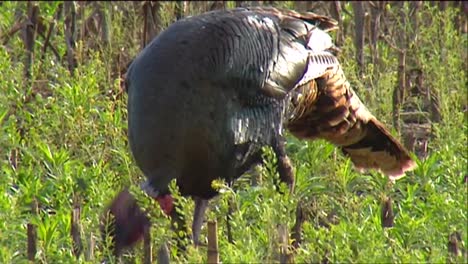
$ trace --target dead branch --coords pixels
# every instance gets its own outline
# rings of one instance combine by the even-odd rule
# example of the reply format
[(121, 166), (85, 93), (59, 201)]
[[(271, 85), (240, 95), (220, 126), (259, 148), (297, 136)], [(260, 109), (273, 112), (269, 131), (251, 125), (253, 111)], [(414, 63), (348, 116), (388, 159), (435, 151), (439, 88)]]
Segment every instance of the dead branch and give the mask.
[(279, 262), (282, 263), (294, 263), (293, 255), (292, 254), (289, 250), (289, 236), (288, 232), (287, 225), (282, 224), (278, 226), (279, 244)]
[(361, 77), (364, 72), (364, 28), (365, 22), (364, 24), (365, 18), (363, 3), (360, 1), (354, 1), (356, 2), (352, 2), (354, 12), (355, 32), (355, 36), (354, 40), (356, 49), (356, 59), (358, 64), (359, 70)]
[(51, 23), (49, 27), (49, 29), (45, 38), (45, 39), (42, 51), (41, 60), (42, 62), (45, 58), (45, 55), (47, 51), (47, 47), (49, 47), (50, 46), (54, 54), (60, 62), (60, 56), (57, 51), (50, 43), (50, 39), (53, 32), (56, 24), (61, 18), (62, 11), (63, 7), (63, 4), (59, 4), (57, 8), (54, 20)]
[(158, 259), (157, 263), (162, 264), (169, 264), (170, 262), (170, 256), (168, 247), (166, 242), (164, 242), (161, 246), (159, 250), (158, 251), (157, 259)]
[(296, 216), (295, 223), (292, 229), (291, 236), (293, 240), (292, 245), (294, 249), (297, 249), (300, 245), (302, 241), (302, 224), (304, 223), (305, 219), (303, 211), (302, 204), (300, 203), (299, 202), (296, 208)]
[(151, 264), (152, 262), (152, 249), (151, 234), (151, 230), (150, 226), (148, 226), (145, 228), (144, 235), (144, 244), (143, 242), (144, 258), (143, 263), (147, 264)]
[(2, 43), (4, 45), (6, 45), (14, 34), (16, 33), (24, 27), (25, 27), (26, 23), (26, 21), (23, 21), (23, 19), (19, 20), (17, 20), (10, 30), (6, 33), (1, 36), (0, 35), (0, 39), (4, 39)]
[[(37, 247), (36, 243), (37, 239), (37, 234), (36, 227), (33, 223), (28, 223), (27, 226), (27, 252), (28, 260), (33, 261), (35, 260), (35, 256), (37, 251)], [(38, 204), (36, 199), (34, 199), (31, 205), (31, 216), (33, 217), (37, 216), (39, 210), (38, 208)]]
[(381, 215), (382, 227), (386, 228), (391, 227), (393, 227), (394, 223), (394, 215), (393, 211), (392, 202), (391, 198), (387, 197), (383, 200), (381, 211)]
[(224, 1), (213, 1), (213, 2), (210, 7), (210, 10), (219, 10), (226, 9), (226, 2)]
[(339, 27), (341, 28), (337, 31), (337, 35), (336, 40), (337, 38), (336, 44), (339, 48), (344, 43), (345, 39), (345, 28), (343, 24), (342, 15), (342, 9), (340, 1), (330, 1), (330, 12), (333, 18), (338, 21)]
[(96, 11), (100, 19), (100, 36), (103, 44), (106, 45), (110, 43), (110, 36), (109, 25), (107, 17), (107, 15), (104, 8), (103, 9), (102, 4), (106, 4), (106, 2), (99, 2), (96, 7)]
[(94, 249), (95, 245), (94, 236), (92, 232), (91, 232), (89, 236), (88, 243), (87, 251), (86, 252), (85, 256), (85, 260), (88, 261), (88, 262), (93, 260), (94, 258)]
[(141, 48), (142, 50), (161, 30), (161, 20), (160, 13), (161, 5), (160, 1), (145, 1), (142, 6), (143, 10), (144, 23), (143, 28)]
[(75, 199), (71, 215), (71, 227), (72, 245), (73, 253), (77, 259), (78, 259), (83, 250), (83, 246), (81, 236), (82, 229), (80, 219), (81, 221), (81, 208), (79, 202), (79, 200), (74, 198)]
[(217, 234), (217, 222), (215, 221), (208, 221), (208, 253), (207, 251), (208, 257), (208, 263), (219, 263), (218, 239)]
[(399, 54), (398, 78), (398, 86), (394, 88), (393, 97), (393, 124), (397, 131), (400, 131), (400, 108), (405, 95), (406, 87), (406, 51), (400, 51)]
[(65, 25), (65, 37), (67, 49), (67, 58), (69, 70), (72, 75), (77, 64), (75, 56), (75, 52), (76, 24), (76, 10), (74, 1), (65, 1), (64, 6), (65, 12), (66, 14), (64, 23)]
[(31, 83), (31, 72), (34, 56), (33, 58), (34, 52), (35, 36), (38, 17), (39, 9), (37, 5), (33, 5), (32, 2), (28, 2), (28, 20), (25, 24), (24, 33), (24, 43), (26, 50), (25, 62), (24, 75), (27, 81)]

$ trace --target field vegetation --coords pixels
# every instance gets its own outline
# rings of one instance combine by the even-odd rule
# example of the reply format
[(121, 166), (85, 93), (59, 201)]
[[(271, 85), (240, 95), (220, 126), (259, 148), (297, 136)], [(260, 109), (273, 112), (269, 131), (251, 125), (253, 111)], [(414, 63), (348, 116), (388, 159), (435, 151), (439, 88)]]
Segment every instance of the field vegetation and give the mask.
[[(216, 181), (222, 194), (211, 202), (207, 220), (217, 220), (220, 260), (225, 263), (277, 263), (281, 257), (278, 226), (286, 226), (289, 232), (301, 228), (300, 244), (296, 249), (290, 244), (287, 255), (298, 263), (376, 263), (467, 262), (468, 233), (467, 228), (467, 117), (468, 105), (467, 72), (467, 4), (463, 2), (369, 2), (363, 3), (342, 1), (301, 3), (273, 1), (235, 3), (215, 1), (199, 2), (0, 2), (0, 263), (27, 263), (29, 258), (41, 263), (97, 263), (103, 260), (115, 261), (99, 233), (100, 216), (107, 205), (122, 188), (128, 186), (151, 217), (153, 255), (164, 242), (168, 244), (172, 262), (206, 263), (206, 247), (189, 247), (185, 254), (178, 255), (171, 239), (170, 222), (157, 205), (138, 189), (143, 176), (132, 159), (127, 140), (127, 95), (122, 86), (126, 66), (150, 39), (178, 18), (213, 9), (253, 4), (302, 9), (313, 8), (314, 12), (334, 16), (342, 28), (333, 34), (341, 50), (339, 58), (351, 83), (370, 110), (391, 129), (413, 152), (418, 168), (393, 184), (382, 174), (375, 172), (359, 173), (334, 146), (324, 141), (304, 142), (288, 136), (287, 151), (295, 167), (296, 181), (294, 194), (278, 192), (275, 158), (270, 149), (265, 148), (265, 164), (255, 168), (232, 186)], [(125, 253), (122, 262), (143, 263), (143, 247), (139, 244), (135, 250)], [(180, 198), (183, 208), (190, 216), (194, 205), (190, 198)], [(206, 224), (202, 231), (202, 241), (206, 240)], [(288, 244), (299, 242), (292, 236)], [(76, 222), (72, 221), (74, 207)]]

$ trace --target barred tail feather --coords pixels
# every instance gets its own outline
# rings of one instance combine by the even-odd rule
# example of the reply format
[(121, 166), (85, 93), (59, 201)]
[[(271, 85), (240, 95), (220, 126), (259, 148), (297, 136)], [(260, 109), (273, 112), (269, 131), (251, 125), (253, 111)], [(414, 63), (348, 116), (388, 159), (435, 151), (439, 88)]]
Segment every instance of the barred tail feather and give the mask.
[(416, 165), (405, 148), (367, 109), (355, 93), (346, 79), (340, 65), (332, 68), (319, 78), (302, 85), (294, 91), (300, 94), (292, 98), (300, 98), (292, 101), (293, 109), (288, 125), (288, 130), (296, 137), (309, 140), (320, 138), (328, 141), (341, 148), (345, 155), (349, 156), (355, 166), (359, 170), (374, 169), (379, 170), (388, 175), (390, 179), (395, 180), (403, 176), (405, 172), (413, 169)]
[(376, 169), (381, 171), (388, 176), (392, 181), (403, 177), (406, 171), (409, 171), (415, 168), (416, 164), (411, 158), (408, 152), (397, 139), (393, 137), (383, 124), (373, 118), (362, 127), (366, 131), (364, 137), (356, 143), (341, 147), (342, 151), (350, 158), (358, 170)]

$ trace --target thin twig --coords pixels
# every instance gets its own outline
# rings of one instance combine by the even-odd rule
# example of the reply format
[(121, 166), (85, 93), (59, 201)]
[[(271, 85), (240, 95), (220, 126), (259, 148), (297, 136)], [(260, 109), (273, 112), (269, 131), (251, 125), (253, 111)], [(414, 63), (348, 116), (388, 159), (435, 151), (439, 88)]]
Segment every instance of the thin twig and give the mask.
[(24, 21), (18, 20), (20, 21), (16, 21), (15, 23), (9, 31), (1, 36), (0, 35), (0, 39), (4, 38), (4, 40), (2, 44), (5, 45), (7, 44), (11, 37), (25, 26), (26, 21)]

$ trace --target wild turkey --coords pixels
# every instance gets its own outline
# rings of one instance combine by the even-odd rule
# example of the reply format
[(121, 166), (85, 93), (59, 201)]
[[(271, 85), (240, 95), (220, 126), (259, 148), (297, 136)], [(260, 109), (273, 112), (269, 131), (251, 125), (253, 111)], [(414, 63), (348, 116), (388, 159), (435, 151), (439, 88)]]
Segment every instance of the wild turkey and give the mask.
[[(254, 7), (210, 12), (180, 20), (170, 26), (152, 41), (135, 59), (129, 68), (127, 76), (129, 141), (136, 163), (148, 179), (142, 188), (159, 201), (163, 210), (174, 217), (172, 201), (168, 188), (169, 182), (175, 178), (182, 194), (195, 197), (196, 205), (193, 229), (194, 241), (198, 239), (202, 219), (208, 200), (218, 194), (211, 186), (212, 181), (219, 178), (232, 182), (254, 163), (258, 161), (262, 145), (274, 146), (280, 160), (286, 159), (282, 166), (283, 174), (291, 173), (284, 150), (282, 133), (284, 125), (294, 136), (305, 139), (324, 138), (338, 145), (352, 160), (358, 168), (373, 168), (381, 170), (392, 178), (396, 178), (415, 166), (404, 148), (366, 109), (350, 87), (335, 56), (335, 48), (327, 32), (337, 28), (337, 23), (330, 18), (307, 12), (302, 13), (265, 7)], [(115, 228), (125, 230), (116, 234), (133, 234), (137, 228), (120, 225)], [(117, 200), (112, 207), (118, 221), (122, 211)], [(129, 205), (131, 215), (134, 207)], [(283, 181), (288, 181), (288, 177), (283, 176)]]

